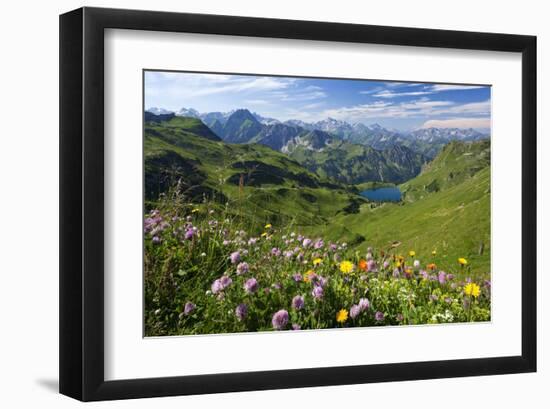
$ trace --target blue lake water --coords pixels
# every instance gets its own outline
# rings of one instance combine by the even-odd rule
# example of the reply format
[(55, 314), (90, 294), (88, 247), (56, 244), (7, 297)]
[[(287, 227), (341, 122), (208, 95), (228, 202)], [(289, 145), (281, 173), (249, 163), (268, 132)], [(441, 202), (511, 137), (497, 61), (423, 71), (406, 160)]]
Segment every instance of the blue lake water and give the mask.
[(365, 197), (371, 201), (380, 202), (395, 202), (401, 200), (401, 194), (400, 190), (396, 187), (381, 187), (383, 188), (372, 189), (368, 189), (361, 192), (361, 195)]

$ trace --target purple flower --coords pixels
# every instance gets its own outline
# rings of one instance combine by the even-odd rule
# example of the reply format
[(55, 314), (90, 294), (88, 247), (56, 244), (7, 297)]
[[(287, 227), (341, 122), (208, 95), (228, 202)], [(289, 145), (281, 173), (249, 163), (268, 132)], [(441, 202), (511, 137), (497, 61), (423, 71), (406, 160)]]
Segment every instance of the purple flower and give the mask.
[(252, 239), (251, 237), (248, 241), (248, 245), (252, 245), (257, 244), (255, 243), (259, 240), (258, 239), (253, 237)]
[(337, 250), (337, 248), (338, 248), (336, 244), (332, 243), (330, 243), (329, 246), (329, 250), (333, 252)]
[(296, 295), (292, 300), (292, 307), (297, 310), (299, 310), (303, 308), (304, 304), (304, 299), (302, 296), (298, 295)]
[(249, 267), (248, 263), (244, 262), (242, 262), (237, 265), (237, 275), (241, 275), (246, 273), (249, 271)]
[(442, 271), (441, 270), (438, 274), (438, 280), (441, 285), (445, 284), (446, 280), (446, 273)]
[(403, 321), (404, 317), (401, 313), (398, 313), (396, 316), (396, 320), (400, 322)]
[(194, 236), (195, 232), (192, 228), (188, 228), (190, 229), (187, 229), (184, 235), (184, 239), (187, 240), (191, 240)]
[(225, 275), (220, 278), (220, 284), (222, 285), (222, 289), (224, 289), (228, 287), (232, 282), (232, 279), (228, 276)]
[(452, 281), (454, 279), (454, 275), (452, 274), (447, 274), (446, 278), (448, 281)]
[(292, 326), (292, 330), (301, 330), (301, 326), (299, 324), (293, 323)]
[(431, 301), (436, 301), (438, 300), (438, 296), (434, 294), (431, 294), (429, 297)]
[(377, 266), (375, 261), (373, 259), (369, 259), (367, 262), (367, 271), (372, 272), (373, 272), (377, 270)]
[(238, 251), (234, 251), (236, 252), (231, 253), (230, 258), (232, 264), (237, 264), (240, 260), (240, 253)]
[(446, 297), (444, 301), (446, 302), (444, 303), (451, 304), (452, 302), (452, 298), (450, 297)]
[(429, 279), (429, 275), (426, 270), (421, 270), (419, 273), (422, 278), (426, 280)]
[(361, 310), (361, 308), (357, 305), (353, 305), (350, 309), (350, 315), (352, 319), (354, 319), (360, 314)]
[(222, 244), (225, 246), (229, 245), (231, 242), (230, 240), (223, 240)]
[(289, 313), (285, 310), (283, 309), (278, 311), (273, 315), (272, 320), (272, 324), (274, 329), (281, 330), (285, 328), (288, 323), (289, 319)]
[(247, 280), (244, 285), (244, 288), (247, 293), (253, 293), (257, 291), (258, 289), (258, 283), (256, 279), (255, 278), (251, 278)]
[(293, 276), (293, 280), (296, 282), (301, 282), (303, 279), (302, 275), (298, 273), (295, 273)]
[(216, 279), (212, 284), (211, 286), (211, 290), (213, 294), (217, 294), (219, 292), (223, 290), (223, 286), (220, 279)]
[(285, 258), (291, 258), (294, 254), (295, 253), (291, 250), (288, 250), (283, 253), (283, 254)]
[(323, 247), (324, 245), (324, 241), (321, 239), (317, 239), (314, 243), (314, 249), (319, 249)]
[(239, 321), (240, 320), (241, 321), (246, 318), (246, 317), (248, 313), (248, 308), (246, 304), (242, 303), (237, 306), (235, 310), (235, 314)]
[(189, 315), (195, 310), (196, 306), (196, 305), (191, 302), (186, 302), (185, 306), (184, 307), (184, 313), (186, 316)]
[(384, 320), (384, 315), (381, 311), (377, 311), (375, 314), (375, 319), (376, 321), (380, 321)]
[(393, 270), (393, 274), (392, 274), (394, 278), (398, 278), (400, 275), (399, 269), (396, 268)]
[(311, 239), (307, 238), (306, 237), (303, 241), (303, 247), (307, 248), (311, 245), (312, 241)]
[(272, 248), (271, 252), (271, 256), (272, 255), (276, 257), (279, 257), (281, 255), (281, 251), (280, 249), (275, 247), (276, 248)]
[(155, 244), (159, 244), (161, 241), (160, 237), (156, 236), (155, 235), (152, 239), (152, 243)]
[(299, 253), (296, 257), (296, 259), (299, 263), (303, 262), (304, 258), (304, 257), (303, 253)]
[(366, 298), (361, 298), (359, 301), (358, 306), (360, 307), (361, 311), (365, 311), (365, 310), (369, 309), (370, 305), (370, 303), (368, 299)]
[(383, 268), (386, 269), (388, 268), (390, 264), (389, 261), (385, 260), (383, 264)]
[(322, 299), (323, 295), (324, 295), (324, 291), (323, 287), (319, 286), (314, 286), (313, 291), (312, 289), (312, 294), (315, 299)]
[(273, 282), (272, 287), (277, 290), (283, 289), (282, 288), (282, 284), (278, 282), (274, 283)]

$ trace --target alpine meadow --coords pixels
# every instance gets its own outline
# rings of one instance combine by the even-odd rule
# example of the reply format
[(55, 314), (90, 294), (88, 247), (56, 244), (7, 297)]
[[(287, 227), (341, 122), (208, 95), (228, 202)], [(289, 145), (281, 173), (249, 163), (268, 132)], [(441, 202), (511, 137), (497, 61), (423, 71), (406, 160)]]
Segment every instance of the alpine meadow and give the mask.
[(145, 70), (144, 79), (143, 147), (144, 151), (144, 336), (159, 336), (408, 325), (491, 321), (491, 86), (474, 85), (158, 71)]

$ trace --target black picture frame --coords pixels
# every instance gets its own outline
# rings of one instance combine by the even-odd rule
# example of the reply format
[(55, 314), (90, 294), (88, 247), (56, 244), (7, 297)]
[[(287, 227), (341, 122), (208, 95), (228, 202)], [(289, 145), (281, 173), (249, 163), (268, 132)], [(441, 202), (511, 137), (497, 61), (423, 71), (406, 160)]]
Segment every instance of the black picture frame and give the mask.
[[(60, 392), (76, 399), (88, 401), (319, 386), (532, 372), (536, 370), (536, 37), (532, 36), (363, 25), (211, 15), (91, 8), (81, 8), (60, 16), (60, 349)], [(104, 30), (108, 28), (308, 40), (514, 52), (522, 55), (522, 244), (521, 355), (484, 358), (317, 368), (106, 381), (104, 377), (104, 77)]]

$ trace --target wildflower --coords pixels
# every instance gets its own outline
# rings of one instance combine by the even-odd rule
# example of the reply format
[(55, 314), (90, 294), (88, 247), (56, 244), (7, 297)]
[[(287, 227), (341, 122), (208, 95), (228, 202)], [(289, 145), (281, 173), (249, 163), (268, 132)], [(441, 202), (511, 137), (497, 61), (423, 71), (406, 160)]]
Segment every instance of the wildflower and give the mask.
[(313, 265), (316, 266), (322, 263), (322, 259), (321, 258), (317, 258), (313, 260)]
[(232, 264), (236, 264), (241, 260), (239, 251), (234, 251), (236, 252), (231, 253), (230, 258)]
[(292, 327), (292, 330), (301, 330), (301, 326), (299, 324), (293, 323), (291, 327)]
[(405, 275), (407, 278), (411, 278), (413, 274), (413, 272), (412, 268), (408, 267), (406, 267), (404, 271)]
[(251, 246), (255, 244), (257, 244), (255, 243), (259, 240), (258, 239), (253, 237), (254, 238), (250, 238), (248, 241), (248, 245)]
[(321, 249), (324, 245), (324, 241), (321, 239), (317, 239), (314, 244), (314, 249)]
[(246, 317), (248, 313), (248, 308), (246, 304), (242, 303), (236, 307), (235, 312), (236, 317), (241, 321), (246, 318)]
[(292, 306), (295, 310), (299, 310), (303, 308), (304, 304), (304, 299), (302, 296), (298, 295), (296, 295), (292, 300)]
[(409, 250), (409, 256), (411, 257), (415, 257), (416, 254), (415, 251), (411, 250), (410, 252)]
[(398, 278), (400, 276), (400, 272), (399, 269), (395, 268), (393, 271), (392, 275), (394, 278)]
[(347, 261), (342, 261), (340, 264), (340, 271), (344, 273), (344, 274), (348, 274), (352, 272), (354, 268), (354, 264), (352, 262), (345, 260)]
[(448, 281), (452, 281), (454, 279), (454, 275), (449, 273), (449, 274), (446, 275), (447, 282)]
[(464, 293), (469, 296), (472, 296), (476, 298), (480, 295), (480, 286), (472, 282), (469, 283), (467, 283), (464, 287)]
[(223, 286), (221, 283), (220, 279), (216, 279), (212, 284), (211, 286), (211, 290), (213, 294), (217, 294), (219, 292), (223, 290)]
[(403, 321), (404, 318), (402, 314), (400, 313), (399, 312), (396, 316), (396, 320), (400, 322)]
[(196, 307), (196, 305), (191, 302), (187, 302), (184, 306), (184, 313), (186, 316), (191, 314)]
[(269, 234), (267, 232), (263, 232), (261, 235), (261, 237), (265, 237)]
[(299, 253), (296, 257), (297, 262), (301, 263), (301, 261), (302, 263), (304, 259), (304, 255), (303, 253)]
[(437, 251), (434, 249), (431, 254), (434, 256), (437, 254)]
[(246, 273), (249, 271), (249, 267), (248, 263), (244, 262), (242, 262), (237, 265), (237, 275), (241, 275)]
[(281, 250), (279, 248), (274, 247), (271, 251), (271, 255), (276, 256), (274, 257), (279, 257), (281, 254)]
[(308, 238), (305, 238), (302, 243), (303, 247), (306, 248), (310, 246), (312, 242), (312, 240)]
[(288, 323), (289, 317), (289, 312), (283, 309), (278, 311), (273, 315), (272, 320), (272, 325), (274, 329), (280, 330), (285, 328)]
[(336, 321), (339, 323), (344, 323), (348, 318), (348, 312), (346, 309), (342, 309), (338, 311), (336, 315)]
[(435, 263), (429, 263), (427, 266), (428, 269), (432, 270), (432, 271), (436, 269), (437, 267)]
[(366, 298), (361, 298), (359, 301), (358, 305), (362, 312), (366, 310), (370, 307), (370, 303), (368, 299)]
[(361, 259), (358, 264), (358, 266), (361, 270), (366, 271), (367, 269), (367, 261), (363, 259)]
[(155, 235), (152, 239), (152, 243), (155, 244), (159, 244), (161, 241), (160, 237), (156, 236)]
[(420, 262), (419, 260), (415, 260), (413, 263), (414, 268), (418, 269), (420, 266)]
[(226, 246), (232, 243), (231, 242), (230, 240), (223, 240), (222, 245), (224, 246)]
[(283, 256), (288, 259), (289, 258), (291, 258), (294, 254), (295, 253), (291, 250), (288, 250), (283, 252)]
[(258, 289), (258, 283), (256, 279), (255, 278), (251, 278), (247, 280), (244, 285), (244, 288), (247, 293), (253, 293), (257, 291)]
[(441, 270), (438, 274), (438, 280), (441, 285), (445, 284), (446, 280), (446, 273), (442, 271)]
[(232, 279), (228, 276), (225, 275), (220, 278), (220, 284), (222, 285), (222, 289), (224, 289), (228, 287), (232, 282)]
[(380, 311), (377, 311), (375, 314), (375, 320), (380, 322), (380, 321), (384, 320), (384, 313)]
[(301, 282), (302, 280), (302, 275), (298, 273), (295, 273), (292, 277), (295, 282)]
[(361, 310), (359, 306), (357, 305), (353, 305), (350, 309), (350, 315), (352, 319), (354, 319), (360, 314)]
[(312, 270), (308, 270), (305, 274), (303, 278), (303, 281), (306, 282), (310, 282), (315, 276), (315, 272)]
[(282, 284), (277, 282), (278, 283), (273, 283), (272, 286), (274, 289), (278, 290), (282, 289)]
[(314, 298), (319, 300), (322, 299), (323, 295), (324, 295), (324, 291), (323, 287), (319, 286), (314, 286), (313, 290), (312, 291), (312, 295)]
[(190, 212), (192, 213), (196, 213), (200, 211), (200, 209), (199, 208), (195, 208)]
[(389, 261), (385, 260), (383, 264), (383, 268), (386, 269), (387, 269), (390, 265)]
[(206, 253), (204, 252), (203, 251), (200, 255), (202, 256), (200, 257), (206, 257)]
[(420, 270), (419, 274), (424, 280), (428, 280), (429, 279), (429, 275), (427, 271), (423, 270)]
[(185, 231), (184, 238), (186, 240), (191, 240), (193, 238), (195, 234), (195, 230), (193, 228), (189, 228)]
[(468, 263), (467, 259), (460, 257), (462, 258), (458, 258), (458, 263), (462, 266), (467, 265)]
[(332, 243), (330, 243), (329, 246), (329, 250), (333, 252), (337, 250), (337, 248), (338, 248), (336, 244)]
[(434, 294), (430, 294), (429, 298), (430, 298), (431, 301), (436, 301), (438, 300), (438, 296)]
[(372, 272), (376, 271), (377, 269), (376, 262), (372, 259), (371, 259), (367, 261), (367, 271)]
[(264, 228), (267, 229), (271, 229), (272, 228), (272, 224), (268, 223), (269, 224), (266, 224)]

